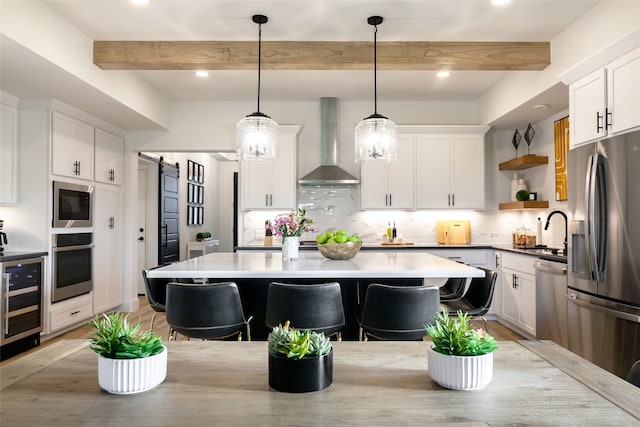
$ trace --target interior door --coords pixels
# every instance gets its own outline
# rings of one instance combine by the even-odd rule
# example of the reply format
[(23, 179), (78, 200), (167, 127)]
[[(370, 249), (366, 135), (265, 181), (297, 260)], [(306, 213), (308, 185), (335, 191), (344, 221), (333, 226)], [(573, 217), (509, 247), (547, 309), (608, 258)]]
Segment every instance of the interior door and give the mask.
[(180, 245), (179, 238), (179, 170), (178, 165), (172, 165), (162, 162), (159, 166), (159, 229), (158, 234), (159, 238), (158, 245), (158, 265), (164, 265), (179, 261), (179, 249)]
[[(147, 253), (146, 224), (146, 218), (147, 176), (147, 169), (138, 169), (138, 182), (137, 225), (138, 229), (137, 238), (137, 257), (139, 269), (140, 270), (148, 268), (146, 253)], [(143, 279), (140, 273), (137, 280), (137, 289), (138, 295), (146, 295), (146, 290)]]

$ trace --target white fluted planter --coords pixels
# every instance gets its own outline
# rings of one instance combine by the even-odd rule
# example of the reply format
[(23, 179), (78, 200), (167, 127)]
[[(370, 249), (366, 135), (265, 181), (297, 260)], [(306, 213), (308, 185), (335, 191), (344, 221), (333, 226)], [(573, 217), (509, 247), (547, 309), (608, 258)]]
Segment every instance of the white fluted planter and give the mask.
[(493, 353), (489, 353), (481, 356), (457, 356), (441, 354), (437, 352), (433, 349), (434, 345), (430, 344), (428, 351), (428, 371), (430, 376), (435, 382), (443, 387), (456, 390), (476, 390), (484, 388), (491, 382), (493, 375)]
[(167, 349), (163, 345), (163, 351), (156, 355), (144, 358), (134, 359), (111, 359), (98, 355), (98, 379), (100, 387), (106, 391), (113, 394), (131, 394), (143, 392), (151, 389), (163, 382), (166, 377), (167, 367)]

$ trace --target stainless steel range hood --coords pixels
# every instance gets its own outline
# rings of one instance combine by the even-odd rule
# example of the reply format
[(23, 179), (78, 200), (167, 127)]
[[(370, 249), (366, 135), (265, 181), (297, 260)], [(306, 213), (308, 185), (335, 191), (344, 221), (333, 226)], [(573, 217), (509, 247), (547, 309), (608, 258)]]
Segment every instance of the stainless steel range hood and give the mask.
[(359, 184), (359, 180), (338, 166), (337, 165), (337, 150), (338, 146), (337, 135), (337, 98), (322, 97), (321, 100), (321, 165), (297, 181), (301, 185), (334, 185)]

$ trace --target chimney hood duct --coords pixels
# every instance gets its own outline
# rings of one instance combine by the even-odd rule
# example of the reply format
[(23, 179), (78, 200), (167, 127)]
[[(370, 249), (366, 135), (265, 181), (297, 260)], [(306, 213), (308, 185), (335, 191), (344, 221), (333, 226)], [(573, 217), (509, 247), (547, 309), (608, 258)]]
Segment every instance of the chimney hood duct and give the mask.
[(334, 185), (359, 184), (359, 180), (338, 166), (337, 165), (337, 150), (338, 146), (337, 135), (337, 98), (322, 97), (321, 100), (321, 165), (297, 181), (301, 185)]

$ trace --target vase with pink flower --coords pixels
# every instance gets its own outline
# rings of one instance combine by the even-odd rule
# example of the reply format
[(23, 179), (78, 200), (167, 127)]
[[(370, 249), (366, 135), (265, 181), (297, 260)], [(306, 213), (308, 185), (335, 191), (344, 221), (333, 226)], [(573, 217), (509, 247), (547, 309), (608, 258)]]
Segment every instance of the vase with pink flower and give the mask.
[(313, 220), (307, 216), (306, 210), (302, 209), (301, 209), (278, 215), (272, 223), (272, 233), (282, 239), (282, 257), (284, 261), (294, 261), (298, 259), (299, 255), (299, 239), (303, 232), (315, 232), (315, 228), (312, 226)]

